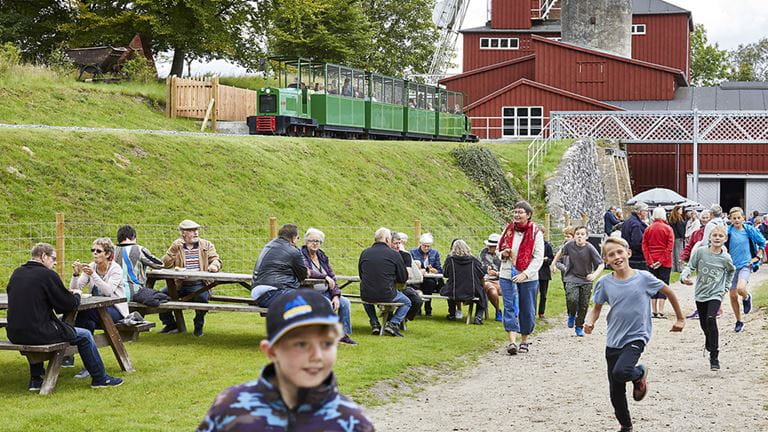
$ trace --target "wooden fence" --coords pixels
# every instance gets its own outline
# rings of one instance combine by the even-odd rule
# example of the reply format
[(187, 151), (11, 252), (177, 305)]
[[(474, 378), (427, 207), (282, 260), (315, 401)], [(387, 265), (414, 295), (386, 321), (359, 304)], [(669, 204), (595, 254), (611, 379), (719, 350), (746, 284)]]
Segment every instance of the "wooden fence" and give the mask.
[(193, 78), (181, 78), (174, 76), (169, 76), (166, 81), (167, 88), (166, 93), (167, 98), (166, 115), (171, 118), (182, 117), (206, 120), (210, 118), (212, 128), (216, 130), (216, 121), (245, 121), (247, 117), (256, 114), (257, 91), (238, 88), (219, 84), (219, 77)]

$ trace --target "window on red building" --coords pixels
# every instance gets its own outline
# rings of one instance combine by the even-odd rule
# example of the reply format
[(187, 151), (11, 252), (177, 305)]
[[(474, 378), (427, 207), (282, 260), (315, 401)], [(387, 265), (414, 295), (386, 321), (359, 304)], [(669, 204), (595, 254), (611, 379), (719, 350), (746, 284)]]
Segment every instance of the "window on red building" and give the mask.
[(520, 42), (518, 38), (480, 38), (480, 49), (490, 49), (497, 50), (495, 49), (508, 50), (515, 50), (519, 49)]
[(543, 124), (543, 107), (539, 106), (527, 106), (523, 107), (502, 107), (502, 117), (503, 127), (502, 134), (506, 137), (533, 137), (537, 136), (541, 133)]

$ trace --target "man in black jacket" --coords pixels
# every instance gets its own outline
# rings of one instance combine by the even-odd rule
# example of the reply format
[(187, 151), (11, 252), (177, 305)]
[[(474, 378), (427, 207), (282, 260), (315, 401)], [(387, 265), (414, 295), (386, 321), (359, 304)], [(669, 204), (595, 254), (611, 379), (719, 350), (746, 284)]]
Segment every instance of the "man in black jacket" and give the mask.
[[(400, 325), (411, 306), (411, 301), (401, 292), (396, 289), (395, 284), (407, 282), (408, 276), (403, 260), (398, 252), (391, 249), (389, 245), (391, 241), (391, 231), (386, 228), (380, 228), (375, 232), (374, 244), (361, 253), (358, 264), (361, 297), (363, 301), (374, 303), (383, 302), (394, 302), (403, 304), (396, 311), (390, 320), (384, 325), (384, 331), (391, 336), (403, 336), (399, 330)], [(375, 307), (370, 304), (365, 304), (364, 308), (369, 318), (372, 329), (372, 334), (376, 335), (380, 333), (381, 326), (377, 317)]]
[[(401, 292), (411, 301), (411, 305), (406, 316), (406, 320), (413, 320), (418, 313), (423, 303), (423, 300), (413, 285), (407, 285)], [(403, 261), (407, 271), (411, 268), (413, 263), (411, 254), (403, 249), (403, 238), (408, 236), (403, 233), (397, 232), (392, 232), (390, 247), (394, 250), (399, 253)]]
[(298, 238), (298, 226), (293, 224), (285, 224), (278, 230), (278, 237), (269, 242), (261, 252), (254, 269), (251, 296), (260, 307), (267, 307), (281, 295), (289, 293), (291, 289), (299, 289), (302, 281), (307, 278), (308, 271), (304, 264), (302, 253), (295, 245)]
[[(80, 303), (82, 291), (78, 290), (71, 292), (66, 289), (57, 273), (53, 269), (56, 262), (56, 252), (50, 244), (40, 243), (33, 247), (30, 261), (16, 269), (10, 279), (7, 287), (8, 299), (8, 321), (7, 334), (10, 341), (16, 344), (33, 345), (41, 345), (64, 342), (76, 345), (85, 366), (92, 378), (91, 386), (95, 388), (119, 386), (124, 380), (106, 375), (105, 368), (91, 333), (87, 329), (73, 327), (57, 318), (54, 312), (67, 313), (76, 310)], [(42, 363), (30, 363), (30, 371), (31, 377), (28, 389), (32, 391), (39, 391), (43, 383), (44, 367)]]

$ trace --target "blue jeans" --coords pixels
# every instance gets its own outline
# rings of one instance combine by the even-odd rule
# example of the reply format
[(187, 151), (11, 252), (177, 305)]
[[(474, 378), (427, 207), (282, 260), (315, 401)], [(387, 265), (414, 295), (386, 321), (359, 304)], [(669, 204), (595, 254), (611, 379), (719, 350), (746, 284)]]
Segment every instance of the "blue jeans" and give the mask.
[[(182, 287), (178, 294), (180, 298), (192, 293), (196, 291), (204, 286), (202, 282), (200, 282), (195, 284), (182, 286)], [(169, 326), (177, 326), (176, 322), (172, 312), (159, 313), (159, 316), (164, 325)], [(210, 291), (205, 291), (191, 299), (192, 302), (203, 303), (208, 303), (210, 298)], [(196, 327), (202, 328), (206, 312), (197, 310), (195, 314), (194, 323)], [(164, 288), (161, 292), (168, 294), (168, 289)]]
[[(76, 335), (75, 339), (69, 343), (78, 347), (78, 351), (86, 368), (95, 382), (103, 381), (106, 377), (106, 373), (104, 365), (95, 343), (92, 333), (88, 330), (83, 328), (75, 327)], [(42, 363), (30, 363), (30, 375), (33, 377), (42, 377), (45, 373), (44, 364)]]
[[(78, 311), (75, 322), (75, 327), (84, 328), (94, 334), (95, 328), (101, 328), (101, 320), (96, 309), (87, 309), (89, 310)], [(114, 324), (124, 318), (123, 317), (117, 308), (113, 306), (110, 306), (106, 309)]]
[(275, 289), (266, 292), (259, 296), (256, 300), (257, 306), (267, 308), (278, 298), (283, 295), (290, 293), (292, 289)]
[(531, 334), (535, 328), (536, 300), (538, 288), (538, 281), (529, 281), (516, 284), (510, 279), (501, 278), (500, 283), (504, 304), (503, 322), (505, 331), (519, 333), (525, 335)]
[[(340, 319), (341, 325), (342, 323), (344, 333), (348, 335), (352, 333), (351, 322), (351, 305), (349, 299), (348, 299), (340, 295), (339, 300), (339, 309), (337, 313)], [(330, 290), (326, 290), (323, 295), (330, 300), (332, 297)]]
[(501, 278), (499, 280), (502, 293), (503, 303), (503, 316), (502, 320), (505, 331), (510, 332), (520, 333), (519, 311), (519, 295), (517, 286), (511, 279)]
[[(388, 302), (403, 303), (403, 305), (397, 308), (393, 316), (389, 321), (394, 325), (399, 326), (404, 319), (411, 306), (411, 302), (406, 295), (399, 291), (397, 291), (393, 299)], [(364, 304), (364, 308), (369, 318), (370, 323), (372, 327), (380, 327), (380, 324), (377, 315), (375, 306), (371, 304)]]

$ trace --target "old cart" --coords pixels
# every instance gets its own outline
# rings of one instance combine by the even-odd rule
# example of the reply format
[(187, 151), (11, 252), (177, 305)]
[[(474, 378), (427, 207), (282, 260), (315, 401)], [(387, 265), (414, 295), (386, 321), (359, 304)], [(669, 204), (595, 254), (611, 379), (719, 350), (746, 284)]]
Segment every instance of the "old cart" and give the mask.
[(114, 75), (118, 73), (130, 49), (121, 47), (117, 48), (110, 46), (101, 46), (99, 47), (69, 49), (68, 55), (75, 65), (77, 65), (80, 71), (78, 78), (80, 81), (84, 73), (90, 73), (93, 77), (98, 79), (103, 75), (108, 73)]

